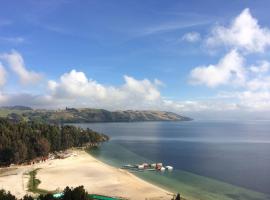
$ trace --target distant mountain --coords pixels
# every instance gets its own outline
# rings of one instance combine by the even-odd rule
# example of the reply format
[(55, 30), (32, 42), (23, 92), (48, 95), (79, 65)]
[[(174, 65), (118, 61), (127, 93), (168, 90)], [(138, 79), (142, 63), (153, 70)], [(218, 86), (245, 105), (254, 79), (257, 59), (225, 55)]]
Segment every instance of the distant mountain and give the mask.
[(23, 112), (16, 112), (16, 110), (13, 110), (8, 113), (7, 117), (11, 119), (17, 120), (20, 116), (26, 120), (46, 122), (53, 123), (80, 123), (101, 122), (125, 122), (148, 121), (188, 121), (192, 120), (191, 118), (179, 115), (171, 112), (159, 111), (135, 111), (131, 110), (121, 111), (110, 111), (102, 109), (80, 108), (82, 109), (71, 108), (67, 108), (63, 110), (26, 110)]
[(30, 107), (24, 106), (16, 105), (14, 106), (4, 106), (0, 108), (0, 109), (15, 110), (32, 110), (32, 108)]

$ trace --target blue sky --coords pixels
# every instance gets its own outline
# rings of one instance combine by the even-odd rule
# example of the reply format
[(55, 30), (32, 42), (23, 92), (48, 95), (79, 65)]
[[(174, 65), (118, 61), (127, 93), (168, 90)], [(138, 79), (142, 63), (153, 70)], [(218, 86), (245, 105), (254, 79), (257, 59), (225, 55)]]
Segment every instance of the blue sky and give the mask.
[[(1, 92), (0, 104), (22, 104), (37, 107), (64, 107), (65, 105), (79, 107), (103, 107), (109, 109), (161, 109), (190, 114), (204, 112), (212, 113), (230, 110), (234, 113), (240, 113), (267, 112), (270, 107), (267, 103), (270, 99), (269, 86), (262, 83), (269, 80), (268, 66), (270, 41), (269, 37), (270, 21), (269, 12), (270, 2), (266, 0), (254, 1), (235, 0), (231, 1), (224, 0), (186, 1), (173, 1), (151, 0), (143, 1), (121, 0), (112, 1), (92, 0), (83, 0), (79, 1), (71, 0), (47, 1), (27, 0), (23, 1), (3, 0), (0, 7), (0, 58), (2, 69), (0, 74)], [(218, 65), (223, 58), (234, 65), (222, 64)], [(263, 74), (258, 72), (265, 63)], [(247, 23), (251, 28), (245, 28)], [(118, 103), (112, 102), (114, 98)], [(238, 17), (240, 22), (236, 22)]]

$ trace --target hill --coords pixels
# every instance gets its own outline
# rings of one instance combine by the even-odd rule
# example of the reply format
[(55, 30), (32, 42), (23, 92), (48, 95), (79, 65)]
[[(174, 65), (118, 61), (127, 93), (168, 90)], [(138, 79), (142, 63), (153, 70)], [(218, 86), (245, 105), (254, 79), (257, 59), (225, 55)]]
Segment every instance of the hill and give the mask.
[(102, 109), (83, 108), (79, 109), (73, 108), (68, 108), (61, 110), (39, 110), (41, 109), (33, 110), (16, 110), (14, 109), (10, 110), (7, 108), (2, 108), (0, 111), (0, 115), (3, 117), (7, 117), (13, 120), (19, 120), (23, 119), (27, 120), (54, 123), (79, 123), (102, 122), (125, 122), (148, 121), (188, 121), (193, 119), (187, 117), (176, 114), (171, 112), (159, 111), (135, 111), (131, 110), (121, 111), (110, 111)]
[(24, 106), (17, 105), (13, 106), (5, 106), (1, 107), (1, 109), (12, 110), (22, 110), (23, 111), (28, 110), (32, 110), (32, 108), (30, 107)]

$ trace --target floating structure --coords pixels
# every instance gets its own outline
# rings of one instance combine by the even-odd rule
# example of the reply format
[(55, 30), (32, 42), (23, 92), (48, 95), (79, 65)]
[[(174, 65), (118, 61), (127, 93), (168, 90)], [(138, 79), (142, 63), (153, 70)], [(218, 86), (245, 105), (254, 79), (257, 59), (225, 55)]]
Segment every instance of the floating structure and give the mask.
[(173, 168), (172, 166), (166, 166), (166, 170), (167, 168), (170, 172), (171, 170), (172, 172)]
[(163, 172), (167, 170), (168, 171), (172, 171), (173, 169), (173, 167), (171, 166), (163, 166), (163, 163), (153, 163), (151, 164), (147, 163), (144, 163), (140, 164), (132, 165), (130, 164), (122, 166), (122, 169), (127, 169), (131, 171), (140, 171), (138, 172), (145, 171), (161, 171)]
[[(88, 196), (89, 200), (91, 199), (92, 200), (124, 200), (123, 198), (117, 197), (112, 197), (101, 195), (93, 194), (89, 194)], [(64, 195), (63, 193), (55, 193), (57, 194), (53, 194), (53, 197), (57, 199), (61, 199)]]
[(102, 195), (91, 194), (87, 196), (92, 200), (92, 199), (95, 200), (122, 200), (122, 198), (114, 197), (103, 196), (103, 195)]

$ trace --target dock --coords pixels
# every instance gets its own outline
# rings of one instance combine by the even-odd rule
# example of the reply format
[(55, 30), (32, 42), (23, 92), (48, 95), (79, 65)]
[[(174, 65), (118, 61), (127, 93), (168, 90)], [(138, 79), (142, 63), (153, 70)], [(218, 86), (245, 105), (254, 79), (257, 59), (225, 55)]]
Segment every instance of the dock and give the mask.
[(122, 169), (126, 169), (132, 172), (136, 172), (151, 171), (162, 171), (160, 172), (169, 171), (169, 172), (173, 171), (173, 167), (168, 165), (167, 166), (163, 166), (163, 163), (151, 163), (153, 164), (145, 163), (141, 163), (143, 164), (138, 164), (132, 165), (130, 164), (124, 165), (120, 168)]

